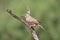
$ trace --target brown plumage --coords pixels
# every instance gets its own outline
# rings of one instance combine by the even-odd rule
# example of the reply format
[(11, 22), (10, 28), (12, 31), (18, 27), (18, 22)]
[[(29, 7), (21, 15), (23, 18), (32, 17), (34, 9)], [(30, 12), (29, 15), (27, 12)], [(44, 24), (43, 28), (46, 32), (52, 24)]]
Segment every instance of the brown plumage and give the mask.
[(26, 15), (25, 13), (26, 23), (27, 21), (29, 25), (33, 27), (38, 26), (44, 30), (44, 31), (46, 30), (42, 27), (44, 26), (41, 26), (41, 25), (36, 19), (31, 16), (30, 15), (30, 11), (27, 11)]

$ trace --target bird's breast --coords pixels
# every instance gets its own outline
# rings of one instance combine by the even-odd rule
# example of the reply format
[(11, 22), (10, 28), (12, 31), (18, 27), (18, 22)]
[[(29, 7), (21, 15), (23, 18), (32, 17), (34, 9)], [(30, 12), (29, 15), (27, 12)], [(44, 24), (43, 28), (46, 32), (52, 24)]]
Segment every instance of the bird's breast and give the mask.
[(30, 18), (26, 18), (27, 23), (28, 22), (32, 22), (33, 20)]

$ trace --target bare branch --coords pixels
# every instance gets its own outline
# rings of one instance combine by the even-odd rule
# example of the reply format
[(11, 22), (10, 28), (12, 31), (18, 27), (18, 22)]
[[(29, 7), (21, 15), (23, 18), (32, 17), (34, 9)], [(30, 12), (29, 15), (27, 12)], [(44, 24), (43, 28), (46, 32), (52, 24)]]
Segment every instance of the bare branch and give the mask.
[(12, 13), (12, 10), (8, 9), (7, 8), (7, 12), (13, 17), (23, 23), (27, 26), (28, 26), (28, 27), (30, 30), (34, 39), (35, 40), (39, 40), (39, 39), (33, 27), (31, 26), (25, 21), (21, 18)]

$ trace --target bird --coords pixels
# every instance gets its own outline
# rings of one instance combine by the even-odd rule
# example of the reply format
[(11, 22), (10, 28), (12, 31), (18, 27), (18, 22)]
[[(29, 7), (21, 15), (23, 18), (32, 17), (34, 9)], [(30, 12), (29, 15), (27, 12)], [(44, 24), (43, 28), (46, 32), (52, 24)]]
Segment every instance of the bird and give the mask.
[(42, 30), (46, 31), (44, 27), (42, 26), (40, 22), (39, 22), (34, 18), (30, 15), (30, 9), (28, 10), (27, 11), (24, 16), (26, 20), (26, 21), (29, 25), (33, 27), (37, 26), (41, 28)]

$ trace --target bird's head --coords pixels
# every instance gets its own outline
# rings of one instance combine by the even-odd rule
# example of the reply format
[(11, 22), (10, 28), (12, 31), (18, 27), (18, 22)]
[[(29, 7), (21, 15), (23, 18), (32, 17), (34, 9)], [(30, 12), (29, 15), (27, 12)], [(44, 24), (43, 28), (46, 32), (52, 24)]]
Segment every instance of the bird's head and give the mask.
[(26, 14), (24, 15), (26, 18), (30, 16), (30, 10), (27, 10)]
[(30, 16), (30, 9), (31, 8), (27, 7), (27, 11), (24, 16), (26, 18)]
[(26, 16), (26, 18), (30, 16), (29, 12), (28, 14), (27, 12), (24, 16), (25, 18)]

